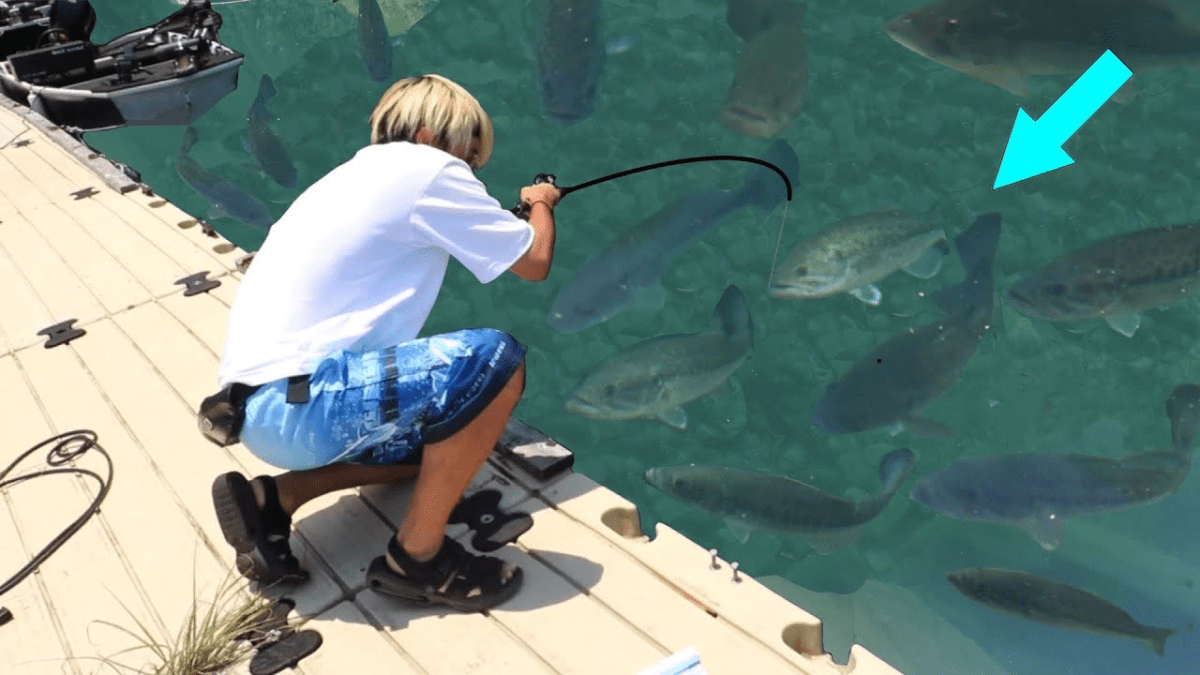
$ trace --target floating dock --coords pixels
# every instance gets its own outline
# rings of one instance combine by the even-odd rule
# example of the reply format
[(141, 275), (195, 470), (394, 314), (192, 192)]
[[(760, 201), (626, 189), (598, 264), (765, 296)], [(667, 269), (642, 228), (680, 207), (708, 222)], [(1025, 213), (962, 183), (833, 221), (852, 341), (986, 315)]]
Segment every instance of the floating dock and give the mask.
[[(23, 582), (0, 597), (13, 616), (0, 627), (0, 673), (15, 675), (110, 672), (98, 659), (109, 658), (138, 669), (152, 662), (133, 635), (139, 624), (156, 635), (173, 635), (230, 573), (234, 555), (220, 533), (209, 494), (213, 477), (235, 469), (252, 476), (277, 472), (240, 447), (216, 448), (198, 434), (195, 409), (213, 391), (230, 306), (250, 257), (138, 181), (139, 177), (23, 108), (0, 99), (0, 412), (5, 430), (0, 469), (32, 446), (64, 431), (90, 429), (113, 462), (111, 489), (97, 514)], [(305, 506), (294, 517), (293, 549), (313, 577), (302, 585), (271, 590), (296, 602), (291, 617), (321, 634), (324, 643), (295, 667), (302, 674), (388, 673), (392, 675), (634, 675), (692, 646), (705, 672), (712, 674), (899, 675), (897, 671), (858, 645), (843, 666), (823, 651), (820, 621), (665, 525), (647, 537), (632, 503), (570, 469), (570, 452), (515, 419), (470, 489), (500, 489), (504, 506), (531, 512), (536, 526), (497, 554), (523, 567), (526, 579), (518, 596), (490, 612), (470, 614), (400, 604), (364, 588), (364, 572), (405, 514), (410, 491), (403, 486), (370, 487), (328, 495)], [(54, 473), (0, 488), (0, 576), (13, 574), (90, 506), (99, 488), (95, 479)], [(105, 459), (93, 449), (69, 463), (107, 478)], [(44, 450), (18, 465), (14, 476), (47, 468)], [(450, 534), (469, 542), (463, 525)]]

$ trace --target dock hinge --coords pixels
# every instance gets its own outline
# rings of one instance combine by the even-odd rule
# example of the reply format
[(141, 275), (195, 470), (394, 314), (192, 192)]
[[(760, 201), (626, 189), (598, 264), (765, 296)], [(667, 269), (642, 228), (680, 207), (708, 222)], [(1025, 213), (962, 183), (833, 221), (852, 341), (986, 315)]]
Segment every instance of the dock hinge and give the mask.
[(209, 271), (201, 271), (177, 280), (175, 284), (185, 285), (186, 289), (183, 294), (185, 296), (192, 296), (215, 289), (222, 284), (219, 280), (207, 278)]
[(77, 319), (71, 318), (38, 331), (38, 335), (44, 335), (49, 338), (43, 346), (48, 349), (68, 342), (82, 336), (87, 332), (82, 329), (74, 328), (73, 325)]

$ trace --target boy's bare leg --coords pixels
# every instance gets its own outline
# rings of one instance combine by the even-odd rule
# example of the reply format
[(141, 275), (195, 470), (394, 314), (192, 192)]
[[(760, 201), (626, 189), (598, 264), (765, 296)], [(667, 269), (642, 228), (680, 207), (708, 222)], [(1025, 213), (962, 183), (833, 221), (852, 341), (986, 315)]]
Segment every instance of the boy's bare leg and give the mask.
[[(420, 473), (417, 479), (410, 508), (396, 535), (397, 540), (411, 557), (419, 561), (433, 557), (441, 547), (449, 515), (460, 500), (471, 480), (494, 448), (523, 392), (526, 366), (522, 363), (494, 399), (467, 425), (449, 438), (425, 447)], [(388, 555), (388, 562), (395, 569), (395, 562)]]
[[(338, 463), (309, 470), (288, 472), (274, 477), (283, 511), (290, 516), (303, 504), (315, 498), (334, 491), (367, 485), (382, 484), (415, 478), (418, 474), (420, 467), (391, 465), (377, 466)], [(256, 501), (260, 507), (266, 502), (262, 486), (256, 481), (250, 481)]]

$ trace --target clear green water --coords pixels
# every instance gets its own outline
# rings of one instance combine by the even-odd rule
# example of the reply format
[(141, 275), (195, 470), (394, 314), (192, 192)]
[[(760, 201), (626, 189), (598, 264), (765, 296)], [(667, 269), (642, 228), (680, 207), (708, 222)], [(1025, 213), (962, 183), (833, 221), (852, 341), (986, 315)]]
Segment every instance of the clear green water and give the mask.
[[(845, 599), (826, 596), (827, 646), (843, 661), (850, 636), (911, 674), (1187, 674), (1200, 673), (1200, 640), (1189, 628), (1200, 612), (1199, 480), (1194, 476), (1172, 497), (1154, 506), (1068, 523), (1065, 546), (1050, 555), (1015, 528), (957, 522), (935, 515), (907, 497), (909, 482), (853, 548), (822, 557), (797, 538), (756, 533), (743, 545), (720, 520), (663, 496), (641, 480), (649, 466), (687, 462), (723, 464), (778, 472), (840, 494), (874, 492), (877, 459), (889, 449), (907, 444), (918, 455), (917, 478), (960, 456), (1032, 450), (1114, 454), (1166, 446), (1169, 433), (1162, 402), (1177, 383), (1200, 380), (1195, 299), (1149, 312), (1132, 340), (1098, 325), (1031, 322), (1004, 306), (957, 385), (924, 412), (959, 429), (957, 440), (937, 441), (879, 431), (833, 437), (815, 430), (807, 420), (823, 388), (880, 340), (935, 316), (919, 295), (962, 277), (954, 263), (926, 282), (899, 274), (883, 282), (884, 304), (872, 309), (847, 296), (806, 302), (770, 299), (764, 291), (780, 222), (741, 211), (677, 260), (665, 276), (667, 303), (657, 312), (628, 312), (574, 335), (556, 334), (544, 321), (553, 296), (584, 259), (622, 231), (698, 184), (737, 184), (745, 165), (704, 163), (645, 174), (571, 195), (559, 208), (555, 269), (545, 283), (531, 284), (509, 274), (484, 287), (455, 262), (425, 333), (482, 325), (505, 329), (529, 346), (529, 384), (516, 415), (575, 450), (579, 470), (640, 505), (647, 530), (660, 520), (759, 577), (774, 575), (820, 593), (874, 593), (859, 604), (852, 634)], [(1140, 75), (1142, 94), (1132, 106), (1106, 105), (1066, 147), (1076, 165), (995, 192), (990, 188), (1019, 102), (1010, 95), (920, 58), (889, 40), (880, 26), (910, 5), (864, 0), (855, 3), (811, 2), (805, 19), (811, 77), (804, 111), (784, 135), (801, 157), (801, 182), (787, 215), (781, 251), (838, 219), (887, 205), (926, 210), (948, 192), (973, 212), (1000, 211), (1005, 219), (994, 271), (999, 289), (1051, 257), (1101, 237), (1142, 227), (1193, 221), (1199, 168), (1193, 141), (1200, 117), (1200, 75), (1185, 69)], [(479, 176), (506, 206), (537, 172), (553, 172), (567, 186), (622, 169), (681, 156), (716, 153), (761, 155), (768, 142), (730, 134), (713, 119), (731, 80), (741, 42), (727, 26), (721, 0), (606, 1), (605, 34), (639, 38), (629, 51), (609, 57), (596, 113), (567, 129), (542, 119), (528, 45), (535, 41), (531, 2), (443, 0), (394, 50), (395, 78), (437, 71), (469, 87), (494, 118), (496, 154)], [(387, 86), (370, 80), (359, 54), (354, 15), (324, 0), (256, 0), (222, 7), (224, 41), (247, 55), (240, 87), (200, 120), (194, 159), (259, 197), (279, 216), (292, 198), (367, 142), (366, 116)], [(620, 348), (660, 334), (699, 331), (729, 282), (744, 289), (756, 327), (755, 354), (721, 390), (686, 406), (691, 423), (683, 433), (655, 421), (598, 422), (562, 413), (563, 395), (592, 364)], [(945, 572), (971, 566), (1009, 567), (1044, 574), (1102, 593), (1146, 624), (1179, 628), (1160, 658), (1136, 642), (1070, 632), (997, 614), (961, 598), (943, 579)], [(88, 135), (88, 143), (139, 170), (156, 191), (198, 216), (209, 208), (173, 171), (183, 128), (127, 129)], [(247, 166), (254, 160), (242, 147), (247, 111), (263, 72), (272, 75), (280, 94), (269, 106), (301, 176), (297, 191), (285, 191)], [(153, 21), (175, 8), (169, 0), (98, 3), (97, 42)], [(1070, 79), (1036, 77), (1026, 111), (1039, 116)], [(243, 248), (256, 250), (266, 233), (220, 218), (216, 229)], [(953, 235), (968, 225), (965, 212), (947, 227)], [(912, 610), (925, 619), (897, 621), (898, 612)]]

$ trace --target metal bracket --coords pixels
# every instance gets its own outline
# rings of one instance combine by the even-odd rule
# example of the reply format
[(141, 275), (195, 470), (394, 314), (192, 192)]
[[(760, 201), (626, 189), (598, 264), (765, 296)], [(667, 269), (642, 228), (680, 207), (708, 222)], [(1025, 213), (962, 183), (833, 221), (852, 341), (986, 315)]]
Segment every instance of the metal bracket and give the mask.
[(77, 201), (100, 194), (101, 193), (93, 188), (93, 187), (89, 186), (71, 193), (70, 194)]
[(245, 274), (249, 267), (255, 256), (256, 252), (250, 252), (238, 258), (234, 261), (235, 268), (241, 273)]
[(77, 319), (69, 319), (37, 331), (39, 335), (45, 335), (49, 338), (44, 345), (46, 349), (67, 343), (76, 338), (83, 336), (87, 332), (82, 329), (74, 328), (73, 325)]
[(183, 296), (191, 296), (214, 289), (220, 286), (221, 281), (207, 278), (209, 271), (201, 271), (177, 280), (174, 284), (181, 284), (186, 286)]
[(269, 607), (262, 618), (257, 621), (254, 629), (236, 636), (234, 640), (248, 640), (258, 651), (249, 664), (249, 668), (251, 675), (272, 675), (288, 668), (294, 668), (302, 659), (315, 652), (323, 642), (322, 636), (315, 630), (296, 631), (287, 622), (287, 616), (295, 607), (294, 601), (285, 597), (279, 599)]

